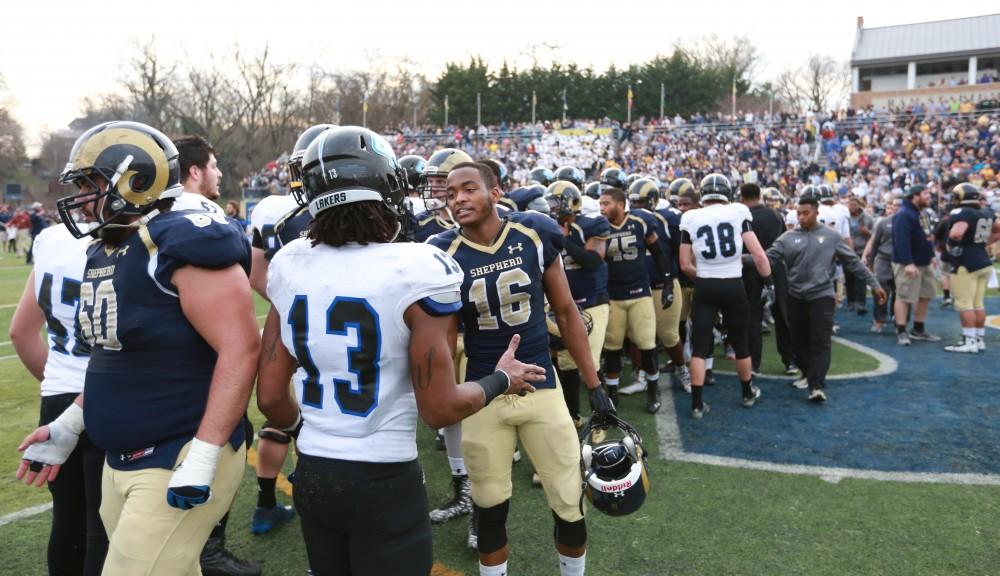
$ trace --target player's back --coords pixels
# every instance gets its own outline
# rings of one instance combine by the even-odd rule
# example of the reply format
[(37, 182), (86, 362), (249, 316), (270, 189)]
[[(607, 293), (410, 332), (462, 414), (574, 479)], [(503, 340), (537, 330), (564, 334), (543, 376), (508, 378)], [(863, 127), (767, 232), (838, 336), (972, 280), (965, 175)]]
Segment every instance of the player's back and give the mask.
[(264, 198), (256, 205), (250, 216), (250, 224), (252, 235), (252, 247), (262, 249), (271, 256), (278, 248), (275, 236), (276, 225), (285, 216), (296, 209), (298, 205), (293, 196), (287, 195), (272, 195)]
[(46, 396), (65, 393), (77, 393), (82, 391), (85, 373), (89, 361), (90, 345), (82, 338), (77, 313), (81, 284), (87, 259), (86, 253), (90, 238), (76, 239), (63, 224), (45, 228), (35, 239), (32, 246), (34, 265), (34, 288), (37, 302), (46, 319), (49, 352), (44, 369), (44, 377), (41, 383), (41, 395)]
[(270, 262), (267, 291), (281, 319), (281, 340), (300, 364), (292, 381), (301, 404), (305, 424), (298, 440), (298, 448), (305, 454), (328, 458), (373, 462), (402, 462), (417, 458), (415, 435), (417, 413), (409, 366), (409, 330), (402, 316), (409, 306), (431, 296), (449, 292), (456, 294), (451, 313), (460, 307), (457, 296), (463, 275), (457, 264), (438, 249), (426, 244), (404, 243), (333, 246), (322, 244), (313, 247), (309, 239), (299, 239), (283, 247)]
[(749, 223), (753, 220), (749, 209), (740, 203), (712, 204), (703, 208), (691, 210), (683, 214), (680, 227), (690, 239), (696, 263), (698, 278), (742, 278), (742, 264), (741, 260), (743, 248), (742, 233), (750, 229)]

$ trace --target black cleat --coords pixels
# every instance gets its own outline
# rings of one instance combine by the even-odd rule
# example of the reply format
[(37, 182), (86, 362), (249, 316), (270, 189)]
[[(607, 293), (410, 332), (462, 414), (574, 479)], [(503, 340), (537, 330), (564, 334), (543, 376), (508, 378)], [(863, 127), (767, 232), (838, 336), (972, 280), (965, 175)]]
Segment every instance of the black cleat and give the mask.
[(201, 553), (200, 564), (203, 576), (261, 576), (261, 568), (258, 564), (241, 560), (225, 549), (225, 543), (224, 538), (209, 538)]

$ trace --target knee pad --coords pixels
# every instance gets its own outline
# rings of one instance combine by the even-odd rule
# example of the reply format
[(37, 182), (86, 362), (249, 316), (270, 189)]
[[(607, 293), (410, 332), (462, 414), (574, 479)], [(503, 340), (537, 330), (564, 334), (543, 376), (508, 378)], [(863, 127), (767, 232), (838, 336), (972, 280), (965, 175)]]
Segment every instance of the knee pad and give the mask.
[(575, 522), (568, 522), (562, 519), (552, 510), (554, 521), (554, 538), (557, 543), (564, 546), (572, 548), (579, 548), (585, 546), (587, 539), (587, 534), (585, 520), (581, 519)]
[(290, 444), (291, 438), (286, 433), (273, 427), (269, 421), (265, 421), (261, 429), (258, 433), (258, 437), (262, 439), (267, 439), (280, 444)]
[(649, 375), (658, 374), (658, 369), (656, 349), (646, 350), (640, 352), (641, 362), (643, 370)]
[(487, 554), (498, 551), (507, 544), (506, 523), (510, 500), (505, 501), (495, 507), (485, 508), (474, 505), (477, 516), (478, 536), (478, 551), (482, 554)]
[(604, 368), (606, 373), (620, 374), (622, 365), (621, 354), (622, 354), (621, 350), (606, 350), (604, 354), (605, 355)]

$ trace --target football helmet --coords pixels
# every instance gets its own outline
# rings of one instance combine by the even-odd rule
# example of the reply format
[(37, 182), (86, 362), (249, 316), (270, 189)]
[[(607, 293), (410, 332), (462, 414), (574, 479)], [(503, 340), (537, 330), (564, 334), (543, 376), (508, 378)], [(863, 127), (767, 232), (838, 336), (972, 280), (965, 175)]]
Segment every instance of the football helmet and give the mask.
[(541, 167), (537, 167), (530, 171), (528, 179), (544, 187), (548, 186), (555, 181), (555, 175), (553, 171), (547, 168)]
[(835, 194), (833, 189), (830, 185), (826, 184), (821, 184), (817, 187), (818, 191), (818, 195), (820, 203), (833, 203), (835, 200)]
[(480, 163), (490, 166), (498, 176), (498, 184), (502, 191), (507, 191), (510, 187), (510, 178), (508, 169), (504, 163), (492, 158), (479, 160)]
[(322, 211), (355, 202), (368, 201), (380, 201), (397, 216), (401, 223), (406, 213), (406, 173), (399, 165), (392, 149), (384, 138), (368, 129), (355, 126), (345, 126), (325, 130), (309, 145), (302, 159), (302, 188), (311, 214), (314, 218)]
[(625, 182), (625, 186), (624, 190), (629, 190), (632, 184), (636, 181), (640, 179), (646, 177), (639, 173), (633, 173), (626, 176)]
[(587, 183), (583, 190), (584, 195), (585, 195), (596, 200), (600, 198), (601, 192), (601, 186), (600, 182), (595, 181), (593, 182)]
[(307, 148), (319, 134), (330, 128), (335, 128), (336, 126), (332, 124), (318, 124), (308, 128), (300, 134), (294, 145), (291, 153), (287, 162), (287, 169), (289, 177), (289, 187), (293, 196), (300, 205), (306, 205), (307, 203), (302, 195), (302, 159)]
[[(75, 184), (82, 192), (58, 200), (57, 207), (62, 221), (76, 238), (82, 238), (108, 226), (125, 226), (112, 222), (121, 215), (143, 215), (152, 210), (157, 200), (179, 197), (182, 191), (177, 149), (168, 137), (150, 126), (136, 122), (112, 121), (95, 126), (82, 134), (73, 145), (66, 165), (59, 178), (61, 184)], [(91, 226), (81, 228), (72, 216), (72, 212), (92, 203), (96, 222)], [(94, 176), (103, 178), (106, 188), (102, 191)]]
[(601, 172), (599, 180), (601, 185), (620, 189), (624, 191), (627, 190), (625, 182), (626, 178), (626, 175), (624, 171), (618, 168), (608, 168)]
[(981, 201), (982, 193), (978, 187), (968, 182), (964, 182), (955, 186), (952, 190), (952, 202), (956, 205), (962, 205), (979, 206)]
[(518, 211), (522, 211), (533, 210), (547, 214), (549, 213), (549, 205), (545, 198), (546, 188), (539, 184), (533, 184), (526, 187), (521, 187), (510, 192), (508, 196), (516, 205)]
[(583, 187), (585, 175), (582, 169), (572, 166), (567, 165), (559, 168), (555, 171), (554, 176), (556, 181), (566, 181), (572, 183), (578, 190)]
[(445, 187), (446, 178), (453, 167), (459, 164), (473, 161), (470, 155), (461, 150), (453, 148), (445, 148), (434, 153), (428, 159), (424, 171), (424, 176), (421, 188), (421, 193), (427, 211), (431, 212), (444, 209), (446, 205), (447, 194)]
[(425, 168), (427, 164), (425, 159), (417, 155), (407, 155), (399, 158), (399, 164), (406, 174), (406, 180), (409, 187), (409, 191), (418, 191), (423, 180)]
[(670, 198), (672, 198), (688, 191), (694, 190), (694, 184), (689, 178), (677, 178), (670, 183), (668, 189)]
[(583, 207), (582, 195), (577, 186), (569, 181), (556, 181), (547, 188), (546, 193), (544, 197), (549, 207), (549, 212), (552, 217), (558, 220), (564, 217), (577, 214)]
[[(636, 511), (643, 505), (650, 488), (647, 457), (639, 434), (632, 426), (613, 413), (603, 417), (594, 414), (582, 432), (581, 465), (584, 481), (584, 493), (592, 505), (600, 511), (611, 516), (623, 516)], [(606, 440), (596, 445), (590, 443), (595, 430), (603, 430), (614, 427), (623, 434), (620, 440)]]
[(703, 203), (707, 201), (719, 201), (730, 202), (733, 196), (733, 192), (731, 184), (728, 178), (721, 174), (713, 173), (704, 177), (700, 182), (699, 187)]
[(818, 203), (821, 197), (819, 187), (815, 185), (806, 185), (801, 191), (799, 195), (799, 201), (805, 199), (809, 199), (814, 200)]
[(765, 204), (772, 208), (780, 207), (784, 203), (784, 199), (779, 190), (773, 187), (767, 187), (762, 190), (761, 197)]
[(630, 202), (633, 206), (645, 208), (652, 210), (656, 208), (659, 198), (659, 187), (657, 183), (651, 179), (647, 178), (637, 178), (630, 186), (628, 192), (628, 197)]

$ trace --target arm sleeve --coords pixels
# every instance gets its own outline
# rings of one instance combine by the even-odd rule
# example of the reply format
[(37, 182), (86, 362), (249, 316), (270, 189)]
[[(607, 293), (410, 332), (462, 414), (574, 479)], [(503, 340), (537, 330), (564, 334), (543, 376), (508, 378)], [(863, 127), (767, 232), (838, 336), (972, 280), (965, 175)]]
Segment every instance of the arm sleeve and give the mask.
[(836, 255), (846, 270), (859, 277), (863, 278), (868, 285), (874, 289), (882, 288), (881, 287), (874, 275), (866, 268), (854, 250), (841, 238), (837, 244)]
[(648, 245), (647, 247), (654, 260), (658, 274), (662, 277), (669, 277), (671, 272), (670, 259), (666, 252), (663, 250), (660, 242), (658, 241)]
[(595, 252), (586, 249), (572, 242), (565, 242), (564, 245), (566, 251), (584, 270), (591, 271), (598, 269), (602, 262), (600, 256)]
[(561, 229), (550, 217), (539, 214), (532, 218), (531, 226), (538, 233), (543, 245), (543, 265), (545, 269), (557, 259), (560, 258), (564, 245), (564, 237)]

